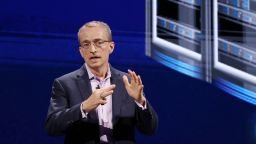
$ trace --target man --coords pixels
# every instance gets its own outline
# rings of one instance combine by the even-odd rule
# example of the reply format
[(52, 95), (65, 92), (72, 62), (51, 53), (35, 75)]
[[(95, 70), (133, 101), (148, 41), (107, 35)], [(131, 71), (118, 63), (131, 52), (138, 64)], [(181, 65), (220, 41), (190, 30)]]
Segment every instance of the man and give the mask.
[(110, 28), (106, 23), (98, 21), (91, 21), (82, 26), (79, 30), (78, 37), (80, 45), (79, 50), (81, 55), (85, 61), (85, 63), (80, 69), (55, 79), (52, 88), (52, 95), (48, 112), (46, 124), (46, 128), (49, 134), (54, 135), (65, 134), (65, 144), (87, 144), (112, 143), (116, 144), (120, 143), (135, 143), (134, 136), (134, 131), (136, 127), (142, 133), (150, 135), (156, 131), (157, 123), (157, 115), (146, 99), (143, 92), (143, 86), (141, 78), (134, 71), (128, 70), (128, 74), (122, 72), (112, 67), (109, 63), (109, 55), (113, 52), (115, 45), (112, 40), (112, 36)]

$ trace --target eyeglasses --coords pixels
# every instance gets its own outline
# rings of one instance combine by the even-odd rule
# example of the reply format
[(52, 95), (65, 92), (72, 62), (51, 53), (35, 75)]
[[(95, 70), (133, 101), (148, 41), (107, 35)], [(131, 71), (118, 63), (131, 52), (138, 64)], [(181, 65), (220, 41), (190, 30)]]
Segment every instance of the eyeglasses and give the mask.
[(94, 39), (96, 40), (90, 41), (86, 41), (80, 44), (81, 47), (85, 49), (89, 49), (91, 47), (92, 43), (93, 43), (95, 47), (99, 48), (103, 48), (107, 42), (112, 42), (108, 40)]

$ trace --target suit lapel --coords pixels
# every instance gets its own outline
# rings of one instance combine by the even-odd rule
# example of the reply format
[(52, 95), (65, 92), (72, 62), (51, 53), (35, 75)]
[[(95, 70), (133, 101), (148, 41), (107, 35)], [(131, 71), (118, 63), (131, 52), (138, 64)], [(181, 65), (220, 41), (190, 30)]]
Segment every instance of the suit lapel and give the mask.
[[(123, 83), (122, 81), (122, 77), (118, 71), (112, 67), (110, 65), (111, 77), (111, 84), (115, 84), (116, 86), (115, 90), (114, 88), (114, 92), (112, 95), (112, 106), (113, 124), (115, 124), (116, 123), (120, 114), (121, 107), (122, 101), (122, 95), (123, 91), (122, 87)], [(85, 67), (83, 66), (82, 66), (77, 76), (77, 82), (80, 92), (82, 101), (88, 98), (92, 93), (91, 85), (90, 82), (88, 74)], [(93, 112), (90, 112), (90, 117), (95, 120), (99, 120), (95, 109)]]
[(112, 67), (110, 67), (111, 75), (111, 84), (115, 84), (116, 86), (115, 90), (114, 88), (114, 93), (112, 95), (112, 111), (113, 119), (113, 123), (114, 125), (117, 121), (120, 114), (121, 106), (121, 104), (122, 100), (121, 102), (122, 91), (121, 87), (122, 83), (120, 82), (122, 82), (120, 78), (121, 77), (119, 73)]
[[(80, 91), (81, 97), (81, 101), (83, 101), (89, 97), (92, 93), (92, 90), (88, 74), (85, 67), (83, 65), (80, 69), (80, 70), (77, 76), (77, 81), (78, 87)], [(95, 120), (98, 120), (97, 115), (95, 110), (91, 112), (90, 113), (90, 117)]]

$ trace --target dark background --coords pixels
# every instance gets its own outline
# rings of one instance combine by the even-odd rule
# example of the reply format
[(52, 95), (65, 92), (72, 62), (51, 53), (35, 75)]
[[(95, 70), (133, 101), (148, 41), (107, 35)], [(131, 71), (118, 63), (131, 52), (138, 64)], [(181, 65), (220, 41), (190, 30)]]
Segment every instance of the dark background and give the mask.
[(86, 22), (92, 20), (101, 20), (107, 22), (112, 28), (114, 41), (116, 42), (116, 48), (114, 53), (111, 57), (111, 62), (113, 66), (124, 71), (130, 68), (142, 76), (145, 87), (145, 92), (147, 97), (157, 112), (159, 117), (159, 127), (155, 136), (150, 137), (137, 134), (137, 142), (141, 144), (249, 144), (256, 144), (256, 110), (254, 106), (229, 95), (210, 84), (189, 77), (167, 68), (145, 56), (145, 0), (130, 0), (126, 1), (118, 0), (79, 0), (75, 1), (45, 0), (34, 1), (30, 0), (2, 0), (0, 3), (0, 95), (1, 99), (0, 110), (0, 144), (59, 144), (63, 143), (62, 137), (49, 137), (44, 129), (44, 124), (50, 97), (51, 85), (54, 78), (62, 75), (80, 67), (83, 63), (78, 51), (78, 44), (76, 38), (76, 33), (79, 27)]

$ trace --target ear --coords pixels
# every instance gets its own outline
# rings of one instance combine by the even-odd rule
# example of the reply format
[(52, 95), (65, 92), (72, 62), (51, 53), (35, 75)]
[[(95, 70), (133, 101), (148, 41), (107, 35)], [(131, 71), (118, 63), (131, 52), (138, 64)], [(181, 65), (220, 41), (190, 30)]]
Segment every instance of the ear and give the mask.
[(114, 51), (115, 45), (114, 41), (113, 43), (112, 41), (110, 44), (110, 54)]

